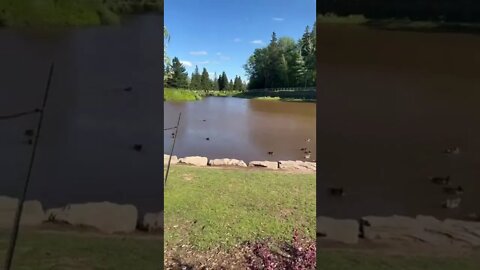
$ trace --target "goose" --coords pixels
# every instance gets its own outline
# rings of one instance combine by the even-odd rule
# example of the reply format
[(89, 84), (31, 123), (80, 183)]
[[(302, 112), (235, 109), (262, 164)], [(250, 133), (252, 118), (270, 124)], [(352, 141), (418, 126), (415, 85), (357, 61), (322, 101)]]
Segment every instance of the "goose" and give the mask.
[(135, 151), (140, 152), (142, 150), (143, 146), (142, 144), (135, 144), (133, 147)]
[(453, 148), (447, 148), (445, 151), (444, 149), (444, 153), (448, 154), (452, 154), (456, 155), (460, 153), (460, 148), (457, 146)]
[(29, 130), (25, 130), (25, 136), (30, 136), (30, 137), (34, 135), (34, 130), (32, 129), (27, 129)]
[(460, 186), (456, 186), (458, 187), (444, 187), (444, 192), (448, 194), (455, 195), (459, 195), (463, 194), (464, 191), (462, 187)]
[(445, 208), (452, 209), (459, 207), (459, 206), (461, 202), (461, 198), (456, 198), (452, 199), (448, 199), (443, 203), (443, 207)]
[(447, 177), (431, 177), (430, 179), (433, 183), (441, 185), (446, 185), (450, 184), (450, 176), (445, 176)]
[(345, 193), (343, 188), (330, 188), (329, 191), (332, 196), (345, 196)]

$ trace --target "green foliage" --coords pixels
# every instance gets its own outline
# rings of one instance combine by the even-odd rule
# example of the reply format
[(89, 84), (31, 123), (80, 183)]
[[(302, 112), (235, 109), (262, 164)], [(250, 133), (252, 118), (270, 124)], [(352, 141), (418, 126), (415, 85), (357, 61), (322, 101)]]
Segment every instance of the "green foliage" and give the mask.
[(195, 71), (192, 73), (191, 78), (189, 89), (195, 90), (199, 90), (202, 88), (201, 85), (201, 76), (198, 69), (198, 66), (196, 66)]
[(199, 94), (194, 91), (189, 90), (185, 89), (179, 89), (168, 88), (164, 89), (164, 101), (172, 101), (177, 102), (190, 101), (194, 101), (199, 100), (202, 98)]
[(200, 88), (203, 90), (210, 90), (211, 88), (211, 84), (212, 84), (209, 77), (209, 74), (206, 68), (203, 68), (203, 69), (200, 80)]
[(171, 78), (169, 78), (166, 82), (166, 86), (172, 88), (181, 88), (185, 89), (188, 88), (189, 83), (188, 82), (188, 73), (187, 73), (185, 68), (177, 57), (174, 57), (172, 61), (171, 70)]
[(288, 37), (277, 38), (276, 33), (273, 33), (271, 40), (267, 47), (256, 49), (244, 66), (246, 72), (249, 76), (249, 89), (279, 88), (288, 87), (308, 87), (315, 86), (316, 82), (316, 33), (315, 26), (312, 30), (307, 26), (302, 38), (297, 42)]
[(0, 26), (39, 26), (62, 25), (77, 26), (107, 24), (113, 24), (119, 22), (121, 14), (154, 10), (158, 11), (163, 10), (163, 0), (144, 0), (138, 1), (116, 0), (0, 0)]

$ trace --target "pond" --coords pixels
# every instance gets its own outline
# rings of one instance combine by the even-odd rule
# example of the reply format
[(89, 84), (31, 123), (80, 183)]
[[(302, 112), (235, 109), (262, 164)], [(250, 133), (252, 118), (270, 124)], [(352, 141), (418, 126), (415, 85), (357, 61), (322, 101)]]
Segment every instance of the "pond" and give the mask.
[[(448, 217), (464, 218), (471, 213), (479, 213), (480, 198), (477, 194), (480, 190), (480, 90), (480, 36), (473, 34), (449, 33), (431, 33), (381, 30), (359, 26), (320, 25), (318, 31), (318, 118), (319, 122), (317, 144), (322, 151), (318, 154), (317, 209), (319, 215), (356, 218), (366, 215), (383, 215), (402, 214), (407, 215), (428, 214), (443, 218)], [(447, 198), (456, 197), (444, 193), (442, 187), (431, 183), (429, 176), (451, 176), (451, 186), (461, 185), (465, 189), (459, 209), (443, 209), (442, 204)], [(346, 196), (342, 198), (330, 197), (327, 191), (331, 186), (344, 188)], [(457, 146), (461, 149), (460, 155), (444, 155), (443, 150)]]
[[(165, 127), (172, 127), (176, 125), (179, 113), (182, 113), (179, 131), (175, 145), (174, 154), (180, 157), (189, 156), (204, 156), (210, 159), (219, 158), (231, 158), (243, 160), (247, 162), (257, 160), (300, 160), (311, 161), (315, 159), (316, 151), (316, 103), (302, 102), (289, 102), (248, 99), (229, 97), (207, 97), (202, 100), (194, 102), (164, 102), (164, 117)], [(164, 152), (169, 154), (173, 142), (171, 130), (164, 134)], [(311, 151), (310, 158), (306, 159), (304, 151), (299, 150), (304, 147)]]
[[(47, 207), (59, 207), (69, 203), (82, 203), (90, 201), (106, 201), (135, 204), (140, 210), (157, 211), (163, 208), (162, 144), (158, 143), (162, 135), (162, 101), (163, 17), (153, 14), (127, 17), (122, 25), (60, 29), (45, 31), (36, 30), (0, 29), (0, 115), (31, 110), (41, 105), (51, 60), (55, 62), (55, 69), (28, 195), (28, 199), (40, 200)], [(0, 122), (0, 164), (1, 168), (0, 194), (19, 198), (24, 182), (32, 149), (24, 130), (37, 128), (38, 115), (30, 115)], [(131, 149), (133, 144), (143, 144), (145, 151), (137, 152)], [(128, 87), (132, 87), (131, 93), (123, 90)]]

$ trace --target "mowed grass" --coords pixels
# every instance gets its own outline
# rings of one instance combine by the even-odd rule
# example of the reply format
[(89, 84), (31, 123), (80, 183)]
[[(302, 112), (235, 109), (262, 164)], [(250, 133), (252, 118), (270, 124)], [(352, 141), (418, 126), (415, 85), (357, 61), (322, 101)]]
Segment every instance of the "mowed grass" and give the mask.
[(313, 240), (315, 236), (315, 174), (298, 174), (263, 170), (202, 168), (177, 165), (171, 167), (164, 194), (165, 198), (165, 243), (167, 249), (183, 244), (190, 245), (199, 250), (204, 250), (217, 247), (226, 249), (250, 241), (269, 238), (275, 241), (290, 241), (294, 227), (300, 230)]
[(358, 270), (476, 270), (480, 269), (480, 260), (479, 258), (480, 252), (476, 252), (476, 255), (454, 258), (450, 257), (432, 256), (408, 256), (377, 254), (365, 254), (365, 252), (343, 251), (328, 251), (317, 249), (317, 268), (324, 270), (349, 270), (353, 269)]
[[(109, 269), (113, 270), (150, 269), (154, 270), (163, 269), (163, 243), (162, 239), (158, 239), (144, 237), (124, 236), (112, 236), (97, 234), (74, 232), (55, 232), (35, 230), (22, 231), (22, 230), (17, 241), (16, 250), (12, 269), (19, 270), (40, 270), (67, 269), (72, 270)], [(3, 267), (10, 235), (7, 231), (0, 231), (0, 266)]]
[(164, 101), (171, 101), (175, 102), (188, 101), (194, 101), (199, 100), (202, 98), (199, 94), (194, 91), (193, 91), (186, 89), (179, 89), (165, 88), (164, 91)]

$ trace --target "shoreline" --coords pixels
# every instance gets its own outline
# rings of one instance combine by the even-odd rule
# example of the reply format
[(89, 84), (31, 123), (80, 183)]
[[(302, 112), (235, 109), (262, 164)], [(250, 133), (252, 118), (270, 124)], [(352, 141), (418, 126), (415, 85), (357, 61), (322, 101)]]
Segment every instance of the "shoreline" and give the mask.
[(429, 33), (480, 33), (480, 23), (453, 22), (437, 21), (429, 21), (411, 20), (407, 18), (401, 19), (371, 19), (359, 14), (353, 14), (345, 16), (341, 16), (325, 14), (317, 15), (317, 22), (321, 25), (355, 25), (382, 30), (399, 31), (413, 31)]
[[(189, 156), (180, 158), (172, 154), (170, 165), (186, 165), (207, 168), (228, 168), (249, 169), (255, 168), (269, 170), (275, 170), (287, 172), (316, 172), (316, 161), (289, 160), (269, 161), (268, 160), (258, 161), (251, 161), (247, 163), (242, 160), (226, 158), (216, 159), (210, 159), (206, 157), (198, 156)], [(169, 161), (170, 155), (164, 153), (164, 166), (167, 166)]]

